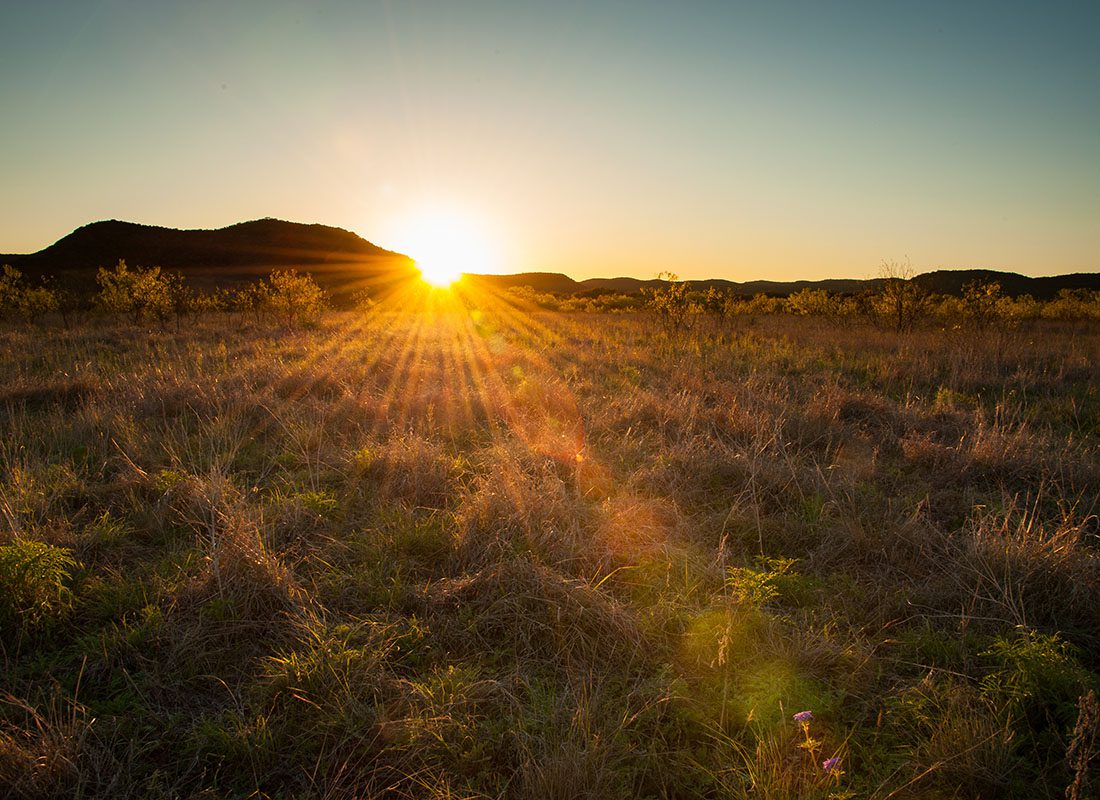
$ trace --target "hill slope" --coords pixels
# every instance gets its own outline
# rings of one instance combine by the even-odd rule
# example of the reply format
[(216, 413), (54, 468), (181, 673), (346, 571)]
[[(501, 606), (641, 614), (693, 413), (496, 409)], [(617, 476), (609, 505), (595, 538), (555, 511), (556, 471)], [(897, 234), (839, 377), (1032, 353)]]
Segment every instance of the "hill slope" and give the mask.
[(38, 253), (0, 257), (14, 266), (38, 271), (94, 269), (112, 265), (122, 258), (135, 265), (182, 269), (210, 267), (283, 266), (341, 263), (378, 258), (408, 259), (403, 255), (383, 249), (347, 230), (316, 224), (303, 224), (267, 218), (237, 224), (219, 229), (182, 230), (113, 220), (97, 222), (81, 227)]
[[(916, 276), (915, 280), (930, 291), (940, 294), (961, 295), (965, 286), (975, 280), (998, 282), (1005, 294), (1012, 296), (1030, 295), (1038, 299), (1051, 299), (1064, 289), (1085, 289), (1100, 291), (1100, 273), (1081, 273), (1035, 278), (1014, 273), (988, 270), (939, 270)], [(598, 295), (603, 294), (639, 294), (645, 287), (653, 288), (662, 285), (662, 280), (626, 277), (586, 279), (578, 282), (558, 273), (522, 273), (502, 276), (488, 275), (476, 276), (481, 283), (499, 289), (527, 286), (537, 291), (558, 294)], [(854, 294), (873, 288), (881, 279), (839, 279), (784, 281), (759, 280), (740, 282), (719, 279), (689, 280), (693, 288), (700, 290), (715, 288), (744, 296), (750, 296), (761, 293), (774, 296), (786, 296), (804, 289), (829, 291), (833, 293)]]
[(367, 285), (377, 292), (416, 275), (411, 258), (380, 247), (347, 230), (318, 224), (304, 224), (266, 218), (215, 229), (180, 230), (112, 220), (92, 223), (79, 228), (43, 250), (33, 254), (0, 256), (0, 263), (10, 264), (31, 276), (55, 275), (62, 283), (78, 291), (92, 289), (97, 268), (114, 266), (121, 259), (131, 266), (157, 266), (183, 272), (193, 284), (207, 289), (252, 280), (275, 268), (295, 268), (307, 270), (338, 300)]
[(938, 270), (917, 276), (916, 280), (927, 289), (938, 294), (961, 295), (965, 286), (975, 281), (998, 282), (1005, 294), (1012, 296), (1030, 295), (1038, 299), (1052, 299), (1063, 289), (1077, 289), (1100, 290), (1100, 273), (1076, 273), (1054, 276), (1033, 278), (1016, 273), (985, 270)]

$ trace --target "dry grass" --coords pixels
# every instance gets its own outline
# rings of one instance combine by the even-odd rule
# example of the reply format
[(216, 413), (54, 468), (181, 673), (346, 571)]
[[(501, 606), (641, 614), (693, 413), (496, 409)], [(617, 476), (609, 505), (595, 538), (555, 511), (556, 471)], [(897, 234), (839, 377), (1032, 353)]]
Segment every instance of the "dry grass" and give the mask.
[[(0, 543), (45, 542), (61, 571), (18, 575), (43, 620), (10, 620), (0, 632), (0, 784), (15, 797), (930, 797), (1062, 797), (1066, 785), (1086, 786), (1089, 755), (1064, 759), (1078, 722), (1077, 697), (1096, 688), (1100, 646), (1097, 498), (1100, 494), (1100, 332), (1055, 323), (973, 336), (924, 329), (907, 336), (792, 317), (762, 317), (731, 332), (662, 333), (644, 316), (549, 314), (483, 297), (451, 305), (433, 295), (421, 308), (329, 315), (312, 328), (286, 330), (212, 317), (177, 332), (137, 332), (92, 321), (72, 330), (0, 330)], [(789, 718), (807, 708), (816, 714), (808, 734)]]

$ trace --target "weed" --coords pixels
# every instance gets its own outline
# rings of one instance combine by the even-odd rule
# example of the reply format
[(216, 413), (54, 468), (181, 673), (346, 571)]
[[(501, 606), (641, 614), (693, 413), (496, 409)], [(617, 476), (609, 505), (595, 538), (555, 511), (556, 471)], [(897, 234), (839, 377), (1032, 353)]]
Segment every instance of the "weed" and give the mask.
[(16, 631), (26, 634), (55, 625), (72, 609), (73, 596), (70, 586), (72, 574), (78, 565), (69, 550), (30, 540), (22, 539), (0, 547), (0, 621), (7, 637)]

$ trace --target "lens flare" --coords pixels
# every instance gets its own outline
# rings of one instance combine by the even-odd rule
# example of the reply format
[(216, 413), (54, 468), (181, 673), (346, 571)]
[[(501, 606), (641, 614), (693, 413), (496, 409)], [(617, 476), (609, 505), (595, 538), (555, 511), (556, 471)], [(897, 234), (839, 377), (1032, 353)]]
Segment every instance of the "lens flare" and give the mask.
[(422, 213), (408, 219), (399, 229), (394, 238), (397, 248), (413, 258), (425, 281), (435, 287), (448, 287), (464, 274), (494, 272), (496, 265), (495, 255), (483, 230), (475, 221), (459, 213), (440, 211)]

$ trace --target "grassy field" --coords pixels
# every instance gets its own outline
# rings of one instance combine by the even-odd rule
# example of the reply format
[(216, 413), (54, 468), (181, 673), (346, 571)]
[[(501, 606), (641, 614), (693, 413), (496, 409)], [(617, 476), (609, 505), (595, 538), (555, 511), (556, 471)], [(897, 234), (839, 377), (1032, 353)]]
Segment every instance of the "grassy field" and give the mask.
[(94, 320), (79, 327), (0, 328), (0, 793), (21, 797), (513, 797), (517, 798), (1046, 797), (1088, 797), (1088, 766), (1100, 745), (1100, 705), (1089, 695), (1100, 673), (1100, 574), (1096, 517), (1100, 480), (1100, 335), (1094, 328), (1048, 322), (1014, 330), (887, 332), (782, 315), (741, 321), (728, 331), (665, 332), (647, 315), (552, 314), (500, 304), (473, 312), (430, 297), (420, 310), (330, 313), (313, 326), (291, 330), (220, 314), (165, 332)]

